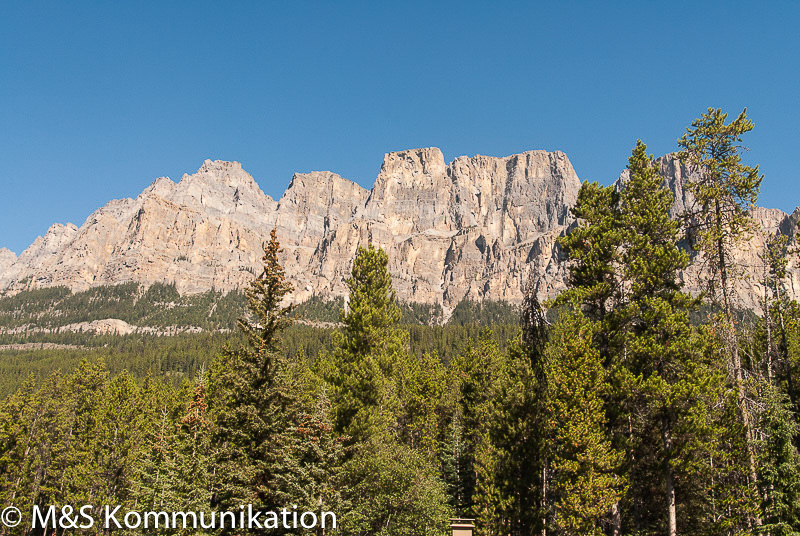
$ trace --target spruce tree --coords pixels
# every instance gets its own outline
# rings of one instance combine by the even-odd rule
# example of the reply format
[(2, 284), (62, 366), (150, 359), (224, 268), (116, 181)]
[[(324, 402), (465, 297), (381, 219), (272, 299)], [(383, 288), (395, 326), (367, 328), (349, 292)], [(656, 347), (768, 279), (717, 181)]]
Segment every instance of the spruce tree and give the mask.
[(252, 319), (240, 319), (239, 326), (247, 341), (247, 346), (227, 350), (211, 367), (209, 381), (210, 405), (214, 429), (212, 440), (217, 449), (214, 462), (217, 481), (214, 505), (221, 509), (235, 509), (241, 504), (252, 504), (255, 509), (274, 510), (292, 504), (293, 473), (298, 461), (285, 457), (293, 456), (302, 437), (297, 433), (303, 412), (302, 400), (287, 359), (280, 346), (282, 332), (291, 322), (291, 308), (281, 305), (292, 288), (278, 259), (280, 247), (274, 228), (264, 249), (262, 273), (252, 283), (246, 294)]

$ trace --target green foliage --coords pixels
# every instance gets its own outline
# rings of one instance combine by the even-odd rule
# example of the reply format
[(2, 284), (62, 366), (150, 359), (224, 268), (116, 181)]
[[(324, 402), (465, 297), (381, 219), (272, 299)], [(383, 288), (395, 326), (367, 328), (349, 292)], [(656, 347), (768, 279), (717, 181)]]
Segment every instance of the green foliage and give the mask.
[(503, 301), (498, 301), (484, 300), (479, 302), (468, 300), (463, 300), (456, 305), (448, 322), (450, 324), (460, 326), (475, 325), (484, 326), (494, 326), (500, 324), (517, 324), (519, 319), (520, 313), (519, 307)]
[[(95, 515), (100, 516), (100, 504), (133, 505), (134, 498), (131, 493), (137, 474), (135, 467), (144, 452), (149, 431), (157, 427), (157, 408), (165, 408), (168, 413), (176, 408), (176, 393), (171, 387), (158, 381), (148, 380), (138, 383), (126, 373), (111, 377), (103, 365), (84, 362), (70, 375), (52, 374), (37, 390), (30, 380), (16, 393), (7, 399), (0, 409), (0, 500), (29, 512), (33, 505), (66, 504), (76, 505), (97, 504)], [(26, 528), (21, 525), (8, 533), (21, 535)]]
[(797, 536), (800, 532), (800, 455), (793, 441), (798, 436), (799, 426), (794, 413), (790, 410), (787, 398), (771, 386), (766, 385), (766, 395), (762, 399), (765, 404), (759, 424), (761, 438), (757, 444), (760, 472), (759, 482), (763, 497), (764, 525), (762, 530), (776, 536)]
[(312, 322), (319, 322), (336, 323), (340, 321), (339, 311), (344, 307), (344, 299), (340, 297), (332, 299), (324, 299), (317, 296), (313, 296), (306, 301), (298, 305), (294, 310), (295, 315), (301, 319)]
[(622, 464), (623, 454), (612, 447), (604, 403), (610, 392), (608, 373), (603, 367), (602, 358), (593, 343), (598, 325), (589, 321), (580, 314), (565, 314), (555, 330), (554, 337), (560, 342), (552, 347), (546, 363), (547, 393), (546, 411), (548, 416), (547, 436), (550, 437), (551, 497), (553, 524), (560, 533), (567, 535), (603, 535), (605, 527), (611, 524), (612, 508), (621, 500), (627, 482), (619, 469)]
[(452, 503), (458, 513), (466, 517), (478, 517), (479, 508), (477, 504), (478, 466), (482, 463), (490, 463), (486, 460), (479, 460), (479, 452), (488, 440), (488, 426), (493, 409), (492, 402), (497, 395), (505, 372), (505, 361), (489, 331), (484, 331), (477, 341), (469, 340), (464, 349), (450, 365), (450, 375), (453, 379), (457, 397), (452, 417), (451, 433), (456, 434), (447, 445), (450, 451), (453, 467), (448, 483), (450, 490)]
[[(274, 510), (299, 501), (296, 492), (304, 487), (297, 482), (304, 476), (306, 465), (315, 465), (315, 459), (302, 445), (307, 436), (304, 420), (306, 412), (296, 376), (289, 361), (280, 349), (282, 331), (291, 323), (291, 308), (280, 305), (292, 289), (278, 260), (280, 247), (274, 229), (264, 251), (262, 274), (252, 282), (246, 294), (252, 319), (239, 320), (240, 331), (246, 336), (247, 345), (227, 350), (212, 364), (209, 385), (211, 413), (214, 424), (212, 441), (215, 446), (213, 465), (217, 479), (217, 491), (213, 506), (225, 509), (234, 509), (240, 504), (252, 504), (259, 509)], [(316, 508), (328, 501), (306, 505)]]
[(360, 247), (353, 262), (352, 275), (346, 282), (350, 291), (349, 301), (340, 316), (345, 327), (335, 339), (336, 348), (330, 355), (322, 374), (334, 387), (334, 402), (337, 431), (351, 437), (355, 443), (365, 440), (378, 431), (397, 427), (396, 417), (400, 402), (398, 396), (396, 378), (408, 338), (397, 326), (401, 315), (391, 283), (391, 277), (387, 269), (388, 259), (384, 251), (371, 245), (367, 248)]
[(347, 281), (350, 292), (347, 308), (341, 312), (343, 330), (335, 337), (336, 349), (320, 358), (319, 373), (333, 388), (335, 429), (345, 435), (349, 448), (340, 483), (346, 507), (341, 532), (348, 535), (387, 534), (436, 534), (444, 531), (449, 513), (443, 484), (438, 476), (435, 463), (438, 452), (438, 412), (445, 390), (445, 370), (435, 356), (429, 354), (415, 355), (408, 351), (408, 335), (398, 327), (401, 316), (387, 267), (389, 260), (384, 251), (371, 245), (359, 249), (353, 262), (352, 275)]
[(85, 291), (73, 293), (62, 287), (24, 291), (13, 296), (0, 298), (0, 328), (8, 330), (16, 329), (29, 334), (52, 330), (72, 324), (110, 318), (119, 319), (135, 326), (152, 328), (156, 330), (198, 328), (206, 330), (234, 329), (237, 318), (244, 312), (246, 300), (243, 295), (235, 292), (224, 294), (213, 291), (192, 295), (180, 296), (174, 286), (157, 283), (145, 288), (135, 283), (96, 287)]
[(344, 490), (345, 500), (351, 506), (342, 517), (341, 533), (350, 536), (403, 536), (446, 535), (449, 511), (443, 507), (446, 503), (446, 497), (438, 475), (423, 454), (386, 436), (378, 434), (359, 445), (350, 460), (344, 464), (341, 484)]
[(400, 302), (399, 306), (401, 310), (401, 324), (406, 325), (437, 325), (441, 323), (443, 315), (441, 304), (430, 304), (411, 302)]
[(682, 150), (680, 154), (681, 159), (695, 174), (686, 184), (687, 190), (693, 195), (696, 206), (685, 216), (696, 239), (697, 247), (706, 254), (712, 271), (711, 288), (713, 296), (719, 296), (721, 302), (726, 309), (731, 305), (728, 286), (732, 268), (730, 260), (733, 249), (755, 229), (748, 210), (756, 204), (762, 179), (758, 167), (745, 166), (741, 161), (742, 135), (754, 129), (753, 122), (747, 119), (746, 109), (735, 119), (726, 125), (727, 114), (718, 109), (709, 108), (707, 112), (697, 119), (678, 142)]

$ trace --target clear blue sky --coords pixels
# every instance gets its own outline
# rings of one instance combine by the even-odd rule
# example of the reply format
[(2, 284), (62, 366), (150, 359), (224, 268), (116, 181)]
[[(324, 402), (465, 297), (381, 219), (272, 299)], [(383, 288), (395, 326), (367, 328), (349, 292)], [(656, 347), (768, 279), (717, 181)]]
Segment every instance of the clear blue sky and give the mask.
[(91, 212), (112, 198), (135, 196), (156, 177), (195, 172), (205, 158), (239, 160), (268, 194), (279, 198), (294, 171), (331, 170), (370, 188), (386, 152), (424, 146), (440, 146), (448, 160), (462, 154), (506, 155), (530, 149), (566, 151), (581, 178), (609, 183), (617, 177), (638, 137), (657, 155), (673, 151), (684, 128), (710, 105), (736, 114), (746, 105), (757, 129), (746, 137), (750, 159), (766, 173), (760, 204), (789, 211), (800, 203), (797, 172), (800, 114), (800, 2), (494, 2), (461, 2), (0, 2), (0, 245), (19, 253), (54, 222), (82, 223)]

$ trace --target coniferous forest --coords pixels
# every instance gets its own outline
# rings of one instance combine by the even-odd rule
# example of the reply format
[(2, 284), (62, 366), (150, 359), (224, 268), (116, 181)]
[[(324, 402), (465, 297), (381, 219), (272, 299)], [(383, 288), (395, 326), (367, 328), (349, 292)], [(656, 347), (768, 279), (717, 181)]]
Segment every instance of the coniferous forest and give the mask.
[[(285, 305), (293, 289), (278, 261), (280, 249), (274, 230), (264, 251), (263, 270), (243, 296), (183, 298), (167, 285), (150, 288), (151, 303), (182, 304), (187, 324), (212, 329), (231, 328), (231, 333), (185, 333), (170, 337), (40, 333), (32, 340), (69, 345), (33, 355), (18, 349), (0, 353), (0, 387), (7, 396), (0, 409), (0, 505), (16, 505), (24, 514), (37, 505), (94, 505), (119, 505), (136, 511), (229, 511), (248, 503), (261, 510), (293, 509), (337, 514), (337, 528), (251, 530), (265, 534), (447, 535), (451, 517), (472, 518), (480, 536), (687, 535), (800, 535), (800, 419), (800, 304), (790, 299), (784, 286), (792, 248), (782, 236), (767, 237), (763, 259), (763, 312), (737, 309), (735, 250), (760, 235), (748, 213), (757, 200), (762, 174), (742, 161), (742, 137), (754, 127), (744, 112), (734, 118), (711, 108), (688, 128), (677, 144), (681, 161), (696, 172), (685, 186), (696, 202), (680, 219), (671, 219), (672, 193), (662, 185), (653, 156), (638, 141), (628, 160), (629, 177), (623, 188), (584, 182), (572, 211), (579, 223), (559, 241), (569, 267), (569, 288), (543, 304), (530, 291), (519, 311), (504, 303), (484, 308), (465, 302), (445, 327), (423, 325), (441, 310), (397, 303), (385, 251), (373, 246), (358, 249), (348, 281), (349, 300), (301, 305), (318, 325), (292, 323), (298, 311)], [(59, 300), (64, 310), (80, 310), (88, 298), (61, 288), (18, 297), (9, 307), (29, 315), (0, 317), (6, 328), (24, 325)], [(133, 288), (117, 288), (115, 302), (131, 319), (173, 325), (169, 311), (135, 305)], [(243, 534), (239, 529), (143, 528), (117, 531), (138, 534)], [(688, 294), (683, 275), (692, 257), (703, 260), (702, 294)], [(32, 528), (28, 521), (2, 534), (107, 533), (100, 525), (86, 530)], [(222, 303), (215, 318), (202, 313), (204, 300)], [(237, 303), (249, 311), (233, 326)]]

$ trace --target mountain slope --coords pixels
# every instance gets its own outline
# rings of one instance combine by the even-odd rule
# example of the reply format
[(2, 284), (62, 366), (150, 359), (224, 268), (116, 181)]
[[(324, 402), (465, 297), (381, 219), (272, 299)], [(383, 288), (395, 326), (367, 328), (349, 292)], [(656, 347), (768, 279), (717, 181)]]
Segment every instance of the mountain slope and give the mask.
[[(532, 151), (500, 158), (487, 156), (459, 157), (447, 164), (439, 148), (424, 148), (387, 154), (371, 191), (330, 172), (295, 173), (283, 197), (277, 202), (263, 192), (238, 162), (205, 161), (196, 174), (184, 175), (177, 184), (166, 178), (159, 178), (136, 198), (111, 201), (91, 215), (81, 227), (55, 224), (18, 257), (0, 249), (0, 291), (10, 292), (62, 284), (76, 291), (117, 282), (174, 283), (181, 294), (242, 288), (260, 268), (261, 247), (274, 226), (284, 249), (282, 260), (296, 289), (293, 299), (300, 302), (314, 295), (328, 297), (347, 294), (344, 282), (357, 247), (372, 242), (386, 249), (399, 298), (408, 301), (440, 304), (448, 311), (464, 299), (520, 302), (524, 286), (530, 281), (541, 298), (551, 297), (564, 286), (566, 269), (555, 241), (574, 222), (568, 210), (576, 200), (580, 182), (565, 153)], [(692, 201), (682, 188), (688, 172), (672, 154), (659, 159), (665, 183), (676, 195), (673, 216), (683, 212)], [(751, 278), (742, 285), (745, 306), (757, 308), (761, 290), (757, 281), (760, 240), (754, 239), (739, 255)], [(794, 234), (798, 212), (790, 216), (778, 210), (756, 209), (753, 216), (768, 230)], [(793, 293), (800, 289), (799, 272), (793, 262), (790, 286)], [(689, 281), (702, 272), (700, 261), (686, 274)], [(617, 182), (624, 185), (626, 173)]]

